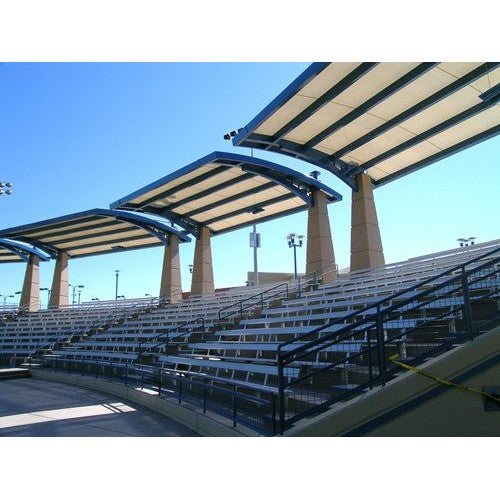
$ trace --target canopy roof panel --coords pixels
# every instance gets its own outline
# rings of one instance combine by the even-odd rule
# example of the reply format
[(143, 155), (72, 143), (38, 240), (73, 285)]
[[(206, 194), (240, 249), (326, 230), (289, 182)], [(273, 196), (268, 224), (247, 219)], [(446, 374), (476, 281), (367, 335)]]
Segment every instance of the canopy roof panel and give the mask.
[(224, 152), (214, 152), (189, 165), (166, 176), (111, 204), (112, 208), (145, 212), (166, 217), (189, 232), (196, 234), (200, 226), (207, 226), (213, 234), (219, 234), (307, 209), (312, 204), (311, 191), (320, 190), (324, 192), (329, 202), (339, 201), (343, 198), (338, 193), (315, 179), (283, 166), (257, 158)]
[(0, 263), (19, 262), (29, 262), (31, 255), (38, 256), (41, 260), (46, 261), (50, 260), (50, 256), (44, 252), (41, 251), (35, 247), (21, 241), (16, 241), (4, 238), (0, 238)]
[(277, 152), (299, 158), (329, 170), (355, 189), (354, 175), (365, 170), (375, 186), (384, 184), (496, 135), (500, 132), (500, 72), (499, 63), (462, 62), (436, 63), (399, 62), (369, 63), (342, 62), (338, 63), (314, 63), (307, 69), (244, 128), (233, 139), (233, 144)]
[(190, 238), (163, 222), (144, 215), (124, 211), (105, 209), (94, 209), (0, 231), (0, 238), (14, 238), (19, 241), (32, 245), (54, 257), (60, 252), (64, 251), (74, 258), (120, 251), (151, 247), (168, 244), (168, 236), (175, 233), (183, 242), (190, 241)]

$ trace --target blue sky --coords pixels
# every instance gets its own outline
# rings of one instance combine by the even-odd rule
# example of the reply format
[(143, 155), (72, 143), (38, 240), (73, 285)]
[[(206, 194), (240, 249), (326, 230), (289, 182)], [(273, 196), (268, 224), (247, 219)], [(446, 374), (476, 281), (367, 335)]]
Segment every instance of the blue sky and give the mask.
[[(109, 203), (215, 150), (249, 153), (246, 148), (236, 148), (222, 138), (224, 133), (245, 125), (310, 63), (141, 63), (133, 64), (81, 63), (2, 63), (0, 67), (0, 180), (14, 182), (14, 195), (0, 197), (0, 228), (4, 228), (97, 207), (108, 207)], [(498, 164), (500, 140), (498, 137), (375, 190), (375, 194), (386, 261), (393, 262), (421, 254), (452, 248), (459, 236), (476, 236), (478, 243), (499, 237)], [(158, 294), (162, 251), (158, 248), (70, 261), (70, 284), (84, 284), (82, 300), (114, 298), (114, 269), (120, 269), (120, 294), (130, 297)], [(217, 287), (243, 285), (254, 263), (248, 243), (249, 228), (212, 239), (215, 282)], [(285, 237), (288, 232), (306, 233), (306, 213), (259, 225), (263, 245), (259, 253), (259, 271), (293, 271), (292, 251), (287, 247)], [(336, 259), (341, 268), (349, 264), (350, 212), (350, 189), (332, 175), (323, 171), (320, 179), (342, 194), (345, 200), (329, 207)], [(3, 263), (0, 276), (0, 294), (9, 295), (21, 289), (25, 265)], [(314, 169), (305, 163), (275, 154), (255, 151), (255, 155), (307, 173)], [(188, 265), (192, 262), (194, 243), (181, 245), (182, 289), (190, 289)], [(41, 287), (50, 287), (54, 263), (41, 263)], [(305, 267), (305, 248), (297, 250), (299, 271)]]

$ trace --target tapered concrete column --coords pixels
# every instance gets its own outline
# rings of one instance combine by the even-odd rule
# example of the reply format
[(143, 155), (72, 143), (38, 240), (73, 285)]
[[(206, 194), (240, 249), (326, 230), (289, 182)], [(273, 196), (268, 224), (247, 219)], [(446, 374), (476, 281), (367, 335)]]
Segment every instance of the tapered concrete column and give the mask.
[(165, 246), (160, 291), (160, 297), (169, 299), (169, 303), (177, 303), (182, 299), (181, 278), (179, 252), (179, 239), (177, 235), (171, 234), (169, 237), (169, 242), (168, 246)]
[(308, 215), (307, 249), (306, 264), (306, 274), (318, 273), (318, 277), (322, 274), (324, 283), (328, 283), (334, 281), (337, 277), (334, 253), (328, 213), (327, 208), (327, 202), (325, 194), (319, 190), (313, 192), (313, 206), (309, 208)]
[(351, 256), (350, 267), (351, 271), (369, 268), (385, 264), (384, 256), (373, 193), (372, 183), (370, 178), (367, 174), (361, 173), (356, 175), (356, 179), (359, 189), (356, 193), (353, 190), (352, 197), (351, 232)]
[(193, 295), (206, 294), (214, 292), (214, 286), (210, 239), (210, 233), (208, 227), (201, 227), (195, 245), (191, 293)]
[(69, 302), (68, 270), (68, 254), (65, 252), (61, 252), (58, 256), (54, 271), (51, 291), (49, 303), (49, 308), (57, 308), (63, 306), (67, 306)]
[(39, 298), (39, 256), (32, 255), (28, 264), (27, 265), (20, 301), (20, 307), (24, 308), (30, 312), (34, 312), (38, 311), (40, 307)]

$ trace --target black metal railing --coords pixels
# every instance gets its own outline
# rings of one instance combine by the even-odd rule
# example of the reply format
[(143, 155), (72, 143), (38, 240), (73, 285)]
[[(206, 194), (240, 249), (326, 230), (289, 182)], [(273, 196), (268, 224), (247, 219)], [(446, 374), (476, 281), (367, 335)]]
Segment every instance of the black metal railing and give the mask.
[[(498, 307), (497, 303), (500, 267), (499, 248), (417, 284), (403, 291), (382, 299), (352, 313), (279, 345), (277, 354), (279, 389), (279, 428), (282, 433), (299, 419), (318, 413), (338, 401), (350, 398), (375, 385), (384, 384), (400, 367), (389, 366), (389, 356), (396, 354), (415, 363), (450, 348), (454, 344), (470, 339), (478, 332), (498, 322)], [(301, 375), (296, 378), (287, 377), (287, 369), (301, 367)]]
[[(196, 333), (197, 329), (186, 329), (188, 326), (195, 325), (199, 323), (202, 325), (199, 328), (201, 334), (205, 333), (205, 318), (201, 316), (191, 320), (189, 320), (178, 325), (156, 336), (140, 342), (138, 346), (138, 359), (144, 354), (158, 349), (167, 346), (172, 340), (189, 334)], [(143, 348), (144, 344), (153, 342), (161, 338), (165, 339), (156, 344), (147, 348)]]
[(243, 319), (244, 315), (244, 311), (258, 307), (264, 308), (264, 304), (270, 300), (279, 297), (287, 299), (289, 295), (289, 283), (281, 283), (277, 285), (258, 293), (242, 299), (220, 309), (217, 314), (218, 316), (218, 327), (219, 329), (223, 327), (223, 320), (229, 320), (229, 319), (239, 315), (240, 319)]
[(209, 377), (202, 374), (185, 374), (165, 369), (122, 361), (104, 360), (81, 360), (56, 357), (30, 358), (30, 364), (37, 363), (37, 369), (49, 369), (59, 372), (121, 383), (139, 390), (149, 389), (149, 393), (179, 404), (188, 403), (196, 405), (204, 413), (211, 411), (227, 418), (234, 428), (239, 424), (265, 435), (273, 435), (277, 433), (277, 405), (275, 393), (263, 391), (266, 397), (259, 397), (241, 392), (237, 383), (227, 382), (222, 386), (218, 385)]
[[(204, 413), (209, 410), (229, 418), (232, 422), (247, 426), (267, 435), (283, 432), (300, 419), (320, 412), (336, 402), (348, 399), (376, 385), (384, 384), (401, 369), (389, 361), (393, 353), (415, 364), (469, 339), (498, 322), (498, 304), (500, 276), (500, 247), (401, 291), (383, 298), (278, 346), (276, 360), (278, 375), (278, 387), (259, 386), (259, 397), (252, 395), (248, 384), (234, 380), (221, 381), (207, 375), (124, 361), (69, 359), (63, 356), (43, 357), (41, 363), (57, 370), (66, 370), (70, 373), (113, 379), (137, 387), (151, 389), (161, 397), (170, 398), (180, 403), (189, 402), (201, 407)], [(168, 345), (176, 332), (194, 322), (199, 322), (204, 332), (205, 325), (202, 316), (140, 343), (139, 354)], [(143, 350), (144, 343), (162, 339), (158, 343)]]
[(309, 288), (316, 290), (326, 275), (339, 272), (336, 267), (323, 273), (323, 270), (313, 272), (306, 275), (299, 276), (293, 283), (281, 283), (272, 287), (240, 300), (222, 308), (218, 312), (218, 329), (224, 326), (223, 320), (228, 320), (238, 316), (240, 320), (244, 318), (244, 312), (257, 307), (263, 309), (270, 300), (279, 298), (283, 300), (287, 300), (291, 292), (295, 292), (296, 298), (300, 298), (303, 292)]

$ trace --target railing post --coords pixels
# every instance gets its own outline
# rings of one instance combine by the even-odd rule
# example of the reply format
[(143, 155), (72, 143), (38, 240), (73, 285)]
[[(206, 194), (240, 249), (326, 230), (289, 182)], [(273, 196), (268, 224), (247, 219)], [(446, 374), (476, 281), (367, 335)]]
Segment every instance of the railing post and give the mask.
[(145, 389), (144, 388), (144, 368), (141, 364), (141, 390)]
[(178, 398), (179, 404), (181, 403), (182, 399), (182, 377), (179, 373), (179, 393)]
[(162, 378), (161, 367), (158, 371), (159, 380), (158, 385), (158, 395), (161, 396), (162, 386)]
[(207, 379), (204, 379), (204, 389), (203, 406), (203, 412), (205, 415), (206, 411), (207, 393), (206, 391)]
[(276, 419), (276, 399), (274, 393), (272, 396), (272, 431), (273, 435), (276, 435), (277, 430)]
[(473, 337), (472, 311), (471, 305), (469, 288), (467, 276), (465, 273), (465, 266), (462, 266), (461, 270), (462, 272), (461, 276), (463, 297), (464, 301), (464, 317), (468, 336), (472, 341)]
[(376, 326), (377, 342), (378, 353), (379, 363), (379, 376), (383, 385), (385, 385), (386, 379), (386, 359), (385, 344), (383, 330), (383, 319), (382, 315), (380, 311), (380, 306), (377, 306)]
[(368, 351), (369, 372), (370, 388), (371, 390), (373, 387), (373, 376), (372, 355), (371, 343), (370, 332), (370, 328), (368, 328), (367, 331)]
[(285, 430), (285, 400), (284, 383), (283, 362), (280, 351), (280, 346), (278, 346), (277, 356), (278, 368), (278, 380), (279, 412), (279, 426), (281, 436)]
[(233, 401), (233, 427), (236, 427), (237, 407), (236, 409), (236, 387), (237, 386), (233, 385), (233, 393), (232, 397)]
[(128, 363), (126, 363), (125, 374), (125, 385), (128, 386), (128, 374), (129, 368)]

